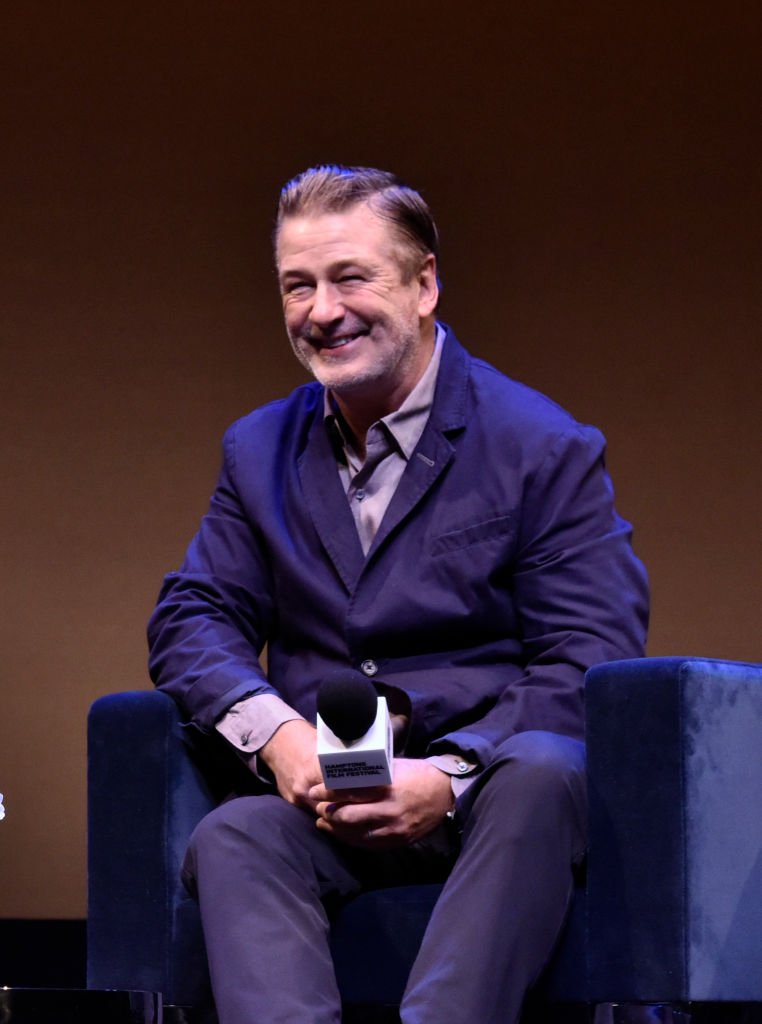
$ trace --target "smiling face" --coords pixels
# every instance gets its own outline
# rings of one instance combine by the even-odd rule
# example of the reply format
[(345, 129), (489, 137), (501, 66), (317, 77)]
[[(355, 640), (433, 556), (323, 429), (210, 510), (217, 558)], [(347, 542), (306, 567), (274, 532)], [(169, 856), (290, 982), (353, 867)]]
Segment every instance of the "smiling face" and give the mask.
[(434, 313), (438, 295), (434, 256), (418, 257), (399, 239), (393, 226), (375, 213), (366, 201), (339, 212), (284, 218), (276, 242), (276, 258), (286, 326), (293, 349), (298, 358), (322, 384), (331, 389), (345, 412), (366, 410), (375, 419), (399, 407), (420, 378), (432, 354), (434, 339)]

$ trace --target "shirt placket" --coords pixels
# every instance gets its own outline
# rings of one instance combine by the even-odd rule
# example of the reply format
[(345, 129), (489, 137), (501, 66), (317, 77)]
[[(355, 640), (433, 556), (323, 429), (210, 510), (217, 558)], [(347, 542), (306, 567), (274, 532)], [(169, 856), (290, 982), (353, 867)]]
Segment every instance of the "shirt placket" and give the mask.
[(381, 507), (381, 491), (383, 483), (383, 463), (394, 450), (382, 427), (374, 425), (367, 434), (365, 460), (361, 463), (354, 458), (347, 460), (351, 476), (348, 491), (348, 496), (363, 550), (367, 554), (380, 524), (385, 509)]

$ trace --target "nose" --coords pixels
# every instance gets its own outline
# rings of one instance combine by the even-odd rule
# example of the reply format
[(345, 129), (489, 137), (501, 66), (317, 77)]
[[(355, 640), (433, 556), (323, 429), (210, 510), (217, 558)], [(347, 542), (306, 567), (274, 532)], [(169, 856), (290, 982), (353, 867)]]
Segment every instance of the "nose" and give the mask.
[(331, 282), (319, 282), (314, 288), (312, 304), (309, 314), (310, 321), (319, 328), (324, 328), (341, 320), (345, 311), (337, 288)]

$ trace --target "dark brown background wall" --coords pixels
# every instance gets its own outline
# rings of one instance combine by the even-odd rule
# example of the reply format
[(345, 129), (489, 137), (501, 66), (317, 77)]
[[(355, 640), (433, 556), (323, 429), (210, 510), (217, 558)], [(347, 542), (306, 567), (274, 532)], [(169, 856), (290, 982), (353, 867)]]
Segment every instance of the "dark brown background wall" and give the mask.
[(283, 334), (267, 246), (273, 207), (281, 181), (312, 163), (332, 160), (390, 166), (422, 189), (437, 213), (444, 241), (445, 315), (471, 349), (606, 431), (621, 511), (636, 524), (636, 544), (654, 583), (651, 654), (682, 653), (757, 660), (760, 599), (760, 18), (757, 4), (518, 3), (341, 5), (308, 3), (31, 3), (5, 5), (0, 21), (2, 96), (0, 235), (2, 306), (2, 698), (0, 702), (0, 783), (9, 813), (0, 826), (0, 917), (65, 917), (85, 914), (85, 716), (90, 701), (105, 692), (146, 686), (143, 629), (162, 575), (179, 561), (214, 485), (221, 431), (233, 418), (302, 381)]

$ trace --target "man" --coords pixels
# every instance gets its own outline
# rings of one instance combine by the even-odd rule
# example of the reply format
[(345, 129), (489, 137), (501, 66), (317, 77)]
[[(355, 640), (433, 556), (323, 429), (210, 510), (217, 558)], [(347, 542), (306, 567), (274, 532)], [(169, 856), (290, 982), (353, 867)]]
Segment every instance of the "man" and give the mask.
[[(317, 380), (242, 419), (227, 432), (219, 486), (181, 570), (168, 576), (149, 627), (152, 677), (201, 729), (221, 731), (271, 792), (229, 800), (204, 820), (191, 839), (184, 875), (199, 899), (220, 1024), (338, 1021), (341, 1011), (329, 952), (327, 907), (372, 885), (447, 878), (410, 978), (400, 1012), (404, 1024), (442, 1024), (454, 1017), (482, 1024), (517, 1020), (525, 993), (547, 962), (565, 918), (575, 865), (586, 850), (582, 691), (584, 671), (595, 662), (643, 654), (647, 602), (645, 576), (630, 547), (630, 528), (614, 511), (602, 437), (547, 400), (468, 355), (437, 317), (437, 230), (422, 197), (382, 170), (324, 167), (309, 170), (284, 186), (278, 214), (275, 254), (286, 325), (294, 353)], [(396, 754), (392, 786), (332, 792), (323, 786), (316, 754), (316, 688), (336, 669), (355, 669), (373, 681), (393, 712)], [(268, 644), (267, 674), (257, 658)]]

